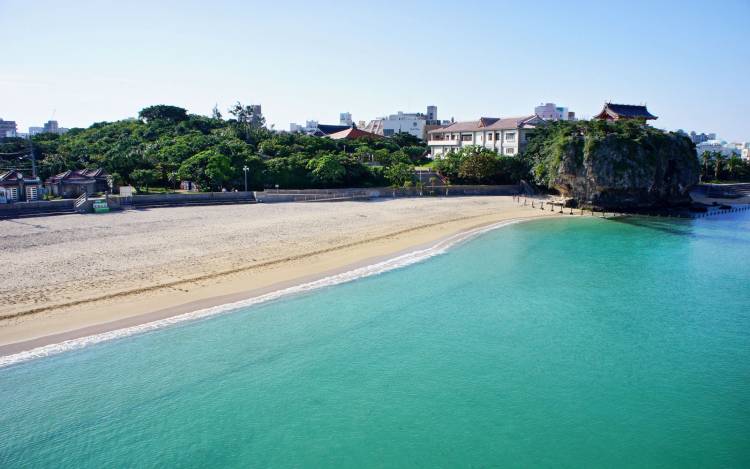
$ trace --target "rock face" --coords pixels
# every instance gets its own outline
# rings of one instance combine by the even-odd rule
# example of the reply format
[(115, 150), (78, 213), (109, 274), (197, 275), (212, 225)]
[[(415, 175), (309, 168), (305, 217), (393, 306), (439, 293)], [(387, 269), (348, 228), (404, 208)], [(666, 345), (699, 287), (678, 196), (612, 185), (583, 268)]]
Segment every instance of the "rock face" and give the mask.
[(650, 129), (636, 138), (625, 137), (615, 133), (596, 137), (581, 135), (566, 139), (565, 143), (559, 147), (555, 174), (551, 174), (551, 185), (563, 195), (572, 198), (577, 205), (609, 210), (634, 210), (690, 204), (689, 189), (698, 182), (700, 167), (694, 148), (690, 140), (682, 136)]

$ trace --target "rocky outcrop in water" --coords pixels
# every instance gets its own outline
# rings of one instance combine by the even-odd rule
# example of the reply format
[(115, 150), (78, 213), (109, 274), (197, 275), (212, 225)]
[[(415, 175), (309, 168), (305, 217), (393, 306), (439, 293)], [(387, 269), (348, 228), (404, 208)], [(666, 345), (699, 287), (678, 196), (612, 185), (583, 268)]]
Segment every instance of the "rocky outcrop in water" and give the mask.
[(638, 210), (690, 204), (689, 189), (698, 182), (700, 166), (692, 143), (687, 137), (661, 131), (636, 122), (615, 123), (581, 122), (551, 125), (548, 129), (542, 130), (539, 140), (530, 145), (529, 152), (534, 162), (537, 181), (557, 190), (564, 196), (571, 198), (574, 205), (591, 207), (607, 210)]

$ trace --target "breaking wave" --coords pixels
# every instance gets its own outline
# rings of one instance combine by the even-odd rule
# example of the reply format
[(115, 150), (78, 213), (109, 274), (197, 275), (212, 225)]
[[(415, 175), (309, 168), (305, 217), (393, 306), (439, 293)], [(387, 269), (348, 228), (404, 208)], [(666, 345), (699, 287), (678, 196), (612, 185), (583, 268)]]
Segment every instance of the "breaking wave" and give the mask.
[(411, 265), (444, 253), (449, 249), (467, 240), (493, 230), (522, 221), (518, 219), (511, 219), (460, 233), (446, 238), (427, 248), (415, 250), (386, 260), (308, 282), (238, 301), (181, 314), (137, 325), (38, 347), (30, 350), (0, 357), (0, 368), (39, 358), (46, 357), (104, 342), (152, 331), (184, 322), (197, 320), (272, 301), (286, 296), (303, 293), (379, 274)]

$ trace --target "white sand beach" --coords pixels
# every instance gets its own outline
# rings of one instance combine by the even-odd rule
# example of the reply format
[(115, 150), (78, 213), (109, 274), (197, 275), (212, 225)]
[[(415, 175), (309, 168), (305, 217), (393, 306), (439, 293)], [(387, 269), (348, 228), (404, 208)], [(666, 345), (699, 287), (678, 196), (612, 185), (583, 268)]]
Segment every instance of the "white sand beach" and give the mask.
[(510, 219), (550, 216), (554, 213), (519, 206), (509, 197), (462, 197), (458, 198), (418, 198), (364, 202), (267, 204), (164, 208), (95, 215), (73, 215), (0, 221), (4, 235), (0, 239), (0, 258), (6, 274), (0, 284), (0, 354), (11, 353), (31, 347), (129, 325), (244, 298), (387, 257), (475, 227)]

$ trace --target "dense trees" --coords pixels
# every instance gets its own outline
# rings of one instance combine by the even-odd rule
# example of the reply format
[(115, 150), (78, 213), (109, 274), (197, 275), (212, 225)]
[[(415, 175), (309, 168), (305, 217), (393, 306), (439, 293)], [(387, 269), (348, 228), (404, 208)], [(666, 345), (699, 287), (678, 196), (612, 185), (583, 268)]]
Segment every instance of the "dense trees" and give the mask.
[(718, 182), (727, 181), (738, 181), (745, 182), (750, 181), (750, 161), (744, 160), (735, 153), (728, 157), (720, 152), (706, 151), (700, 155), (701, 171), (701, 179), (705, 182), (714, 181)]
[(611, 173), (607, 176), (616, 180), (618, 177), (634, 179), (637, 175), (643, 176), (659, 172), (657, 167), (670, 153), (674, 153), (674, 159), (679, 160), (689, 166), (691, 172), (699, 166), (694, 146), (687, 137), (651, 127), (638, 120), (626, 120), (614, 122), (599, 120), (589, 121), (562, 121), (552, 122), (538, 128), (526, 148), (523, 157), (532, 169), (535, 182), (541, 186), (553, 187), (558, 176), (562, 173), (572, 174), (577, 171), (581, 173), (595, 161), (600, 163), (592, 170), (601, 171), (611, 167)]
[(174, 106), (166, 105), (155, 105), (142, 109), (139, 113), (139, 118), (146, 121), (151, 121), (161, 119), (175, 122), (182, 121), (187, 119), (187, 112), (185, 109)]
[[(264, 127), (262, 117), (256, 114), (256, 107), (236, 103), (229, 111), (231, 118), (225, 121), (216, 108), (210, 117), (189, 114), (184, 108), (162, 105), (144, 108), (137, 119), (97, 123), (86, 129), (73, 129), (64, 135), (42, 134), (34, 136), (31, 141), (36, 153), (40, 177), (45, 178), (69, 169), (104, 167), (113, 177), (115, 185), (132, 184), (144, 189), (148, 187), (177, 187), (181, 180), (195, 181), (203, 190), (244, 189), (243, 166), (248, 166), (248, 185), (252, 190), (267, 187), (296, 188), (382, 186), (393, 183), (388, 174), (401, 181), (404, 167), (411, 171), (414, 165), (424, 162), (425, 144), (409, 134), (400, 134), (388, 139), (341, 141), (304, 135), (273, 132)], [(30, 142), (22, 139), (5, 139), (0, 142), (0, 153), (28, 152)], [(398, 172), (385, 171), (393, 165), (401, 165)]]
[(502, 156), (491, 150), (480, 146), (466, 146), (455, 152), (449, 153), (435, 163), (436, 170), (451, 183), (484, 184), (514, 184), (527, 177), (529, 173), (529, 167), (525, 159), (517, 157), (508, 157)]

